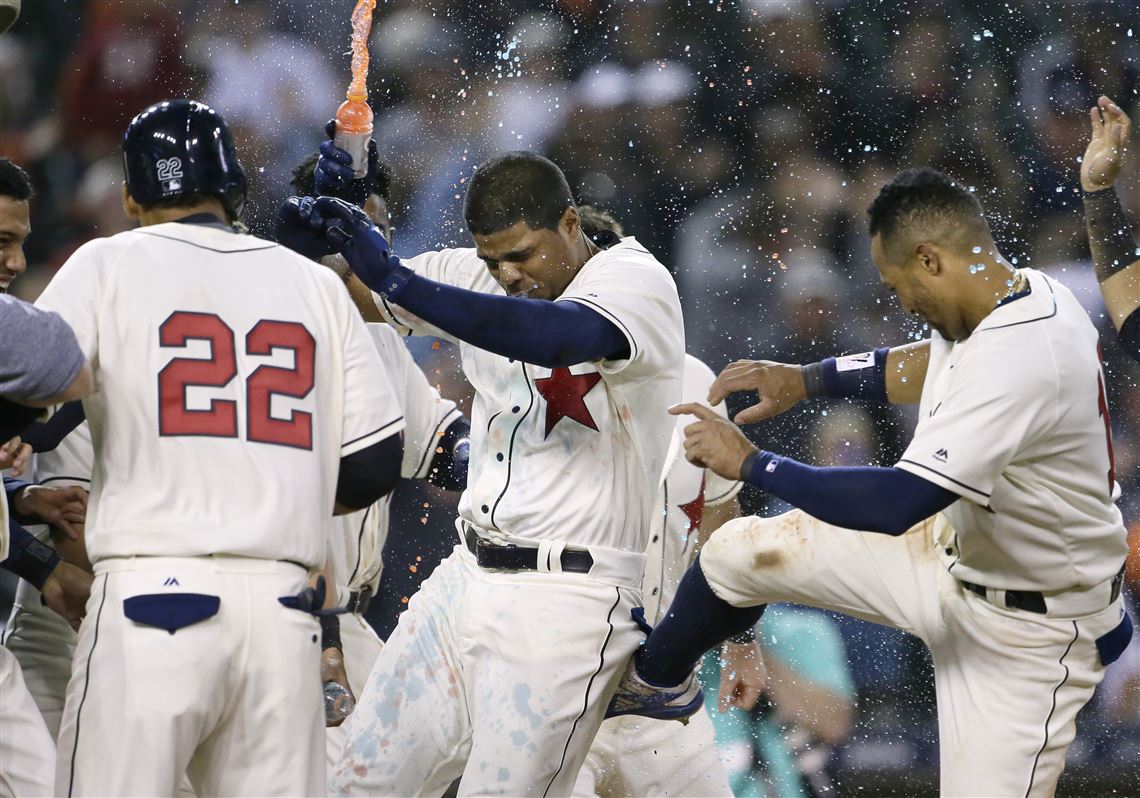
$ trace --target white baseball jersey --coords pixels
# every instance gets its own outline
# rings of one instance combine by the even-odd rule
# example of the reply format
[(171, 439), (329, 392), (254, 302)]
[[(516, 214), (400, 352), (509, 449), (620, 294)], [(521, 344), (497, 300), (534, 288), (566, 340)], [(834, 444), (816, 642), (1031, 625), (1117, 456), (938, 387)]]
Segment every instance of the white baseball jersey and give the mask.
[[(631, 236), (590, 258), (556, 302), (579, 302), (608, 318), (626, 336), (631, 354), (626, 360), (593, 362), (554, 370), (517, 362), (460, 342), (463, 370), (476, 391), (471, 418), (472, 438), (469, 484), (459, 504), (459, 514), (497, 541), (555, 540), (578, 546), (595, 545), (642, 553), (648, 541), (650, 520), (670, 445), (672, 425), (660, 423), (680, 395), (684, 349), (682, 312), (673, 279), (666, 269)], [(505, 293), (472, 248), (425, 253), (404, 263), (425, 278), (493, 295)], [(392, 323), (414, 334), (440, 335), (444, 333), (376, 295), (377, 304)]]
[[(383, 363), (406, 422), (401, 476), (410, 479), (422, 479), (427, 477), (439, 438), (447, 428), (461, 416), (454, 402), (441, 397), (412, 358), (400, 336), (388, 324), (367, 324), (367, 328)], [(338, 583), (351, 591), (370, 586), (375, 590), (380, 580), (382, 568), (382, 552), (389, 526), (390, 494), (364, 510), (334, 518), (331, 522), (335, 527), (330, 537), (330, 554)]]
[(943, 555), (955, 577), (997, 589), (1052, 591), (1097, 585), (1117, 574), (1126, 554), (1125, 531), (1114, 499), (1120, 492), (1113, 479), (1111, 430), (1098, 354), (1098, 335), (1082, 307), (1067, 287), (1033, 269), (1024, 269), (1032, 292), (994, 309), (968, 338), (954, 343), (932, 332), (930, 356), (915, 436), (897, 466), (962, 496), (944, 512), (956, 534), (956, 541), (943, 541)]
[[(728, 480), (709, 469), (701, 469), (688, 461), (683, 450), (679, 450), (668, 472), (660, 500), (664, 510), (655, 514), (647, 555), (643, 591), (646, 619), (655, 626), (662, 614), (670, 606), (680, 580), (692, 561), (704, 508), (718, 505), (729, 501), (739, 494), (743, 484), (737, 480)], [(716, 376), (707, 365), (691, 355), (686, 355), (684, 377), (681, 402), (705, 402)], [(693, 415), (677, 416), (677, 433), (683, 436), (683, 428), (698, 421)], [(727, 410), (723, 403), (713, 410), (727, 419)]]
[(61, 314), (74, 330), (96, 373), (96, 390), (84, 403), (96, 456), (86, 534), (91, 560), (135, 555), (192, 557), (219, 553), (319, 565), (325, 557), (324, 541), (314, 533), (332, 512), (339, 459), (400, 431), (404, 424), (398, 403), (372, 343), (341, 282), (331, 272), (278, 245), (214, 224), (169, 223), (145, 227), (85, 244), (66, 262), (38, 303)]

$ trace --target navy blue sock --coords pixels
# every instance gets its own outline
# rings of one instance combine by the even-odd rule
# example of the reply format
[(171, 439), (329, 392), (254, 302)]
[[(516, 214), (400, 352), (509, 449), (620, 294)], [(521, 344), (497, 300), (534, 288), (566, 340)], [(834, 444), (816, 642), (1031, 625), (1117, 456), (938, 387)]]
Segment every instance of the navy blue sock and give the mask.
[(700, 659), (706, 652), (725, 640), (750, 628), (760, 619), (766, 605), (742, 608), (735, 607), (716, 596), (709, 586), (701, 570), (699, 556), (682, 577), (674, 599), (665, 616), (635, 655), (636, 668), (639, 676), (651, 685), (669, 687), (681, 684), (695, 668)]

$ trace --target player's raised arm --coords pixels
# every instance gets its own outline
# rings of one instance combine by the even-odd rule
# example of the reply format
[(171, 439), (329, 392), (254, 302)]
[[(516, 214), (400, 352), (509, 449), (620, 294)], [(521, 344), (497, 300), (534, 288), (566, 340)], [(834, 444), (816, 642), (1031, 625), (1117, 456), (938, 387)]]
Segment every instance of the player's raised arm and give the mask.
[(923, 341), (851, 356), (827, 358), (819, 362), (802, 366), (768, 361), (737, 361), (725, 368), (711, 387), (707, 400), (715, 406), (732, 393), (748, 391), (757, 393), (757, 402), (737, 414), (734, 420), (741, 424), (758, 422), (782, 413), (804, 399), (820, 397), (860, 399), (897, 404), (913, 404), (919, 402), (929, 359), (929, 341)]
[(1118, 331), (1120, 343), (1132, 357), (1140, 360), (1140, 251), (1114, 188), (1129, 140), (1131, 124), (1127, 115), (1107, 97), (1101, 96), (1096, 107), (1090, 109), (1091, 139), (1082, 160), (1080, 176), (1089, 243), (1098, 282), (1112, 322)]

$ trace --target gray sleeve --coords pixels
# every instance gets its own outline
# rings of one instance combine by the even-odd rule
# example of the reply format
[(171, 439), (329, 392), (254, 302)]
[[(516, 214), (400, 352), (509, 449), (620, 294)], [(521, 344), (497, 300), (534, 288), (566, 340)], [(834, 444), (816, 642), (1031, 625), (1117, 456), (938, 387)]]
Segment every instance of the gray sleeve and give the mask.
[(8, 295), (0, 295), (0, 395), (17, 400), (41, 401), (64, 391), (76, 378), (82, 369), (85, 359), (74, 332), (58, 314), (42, 310)]

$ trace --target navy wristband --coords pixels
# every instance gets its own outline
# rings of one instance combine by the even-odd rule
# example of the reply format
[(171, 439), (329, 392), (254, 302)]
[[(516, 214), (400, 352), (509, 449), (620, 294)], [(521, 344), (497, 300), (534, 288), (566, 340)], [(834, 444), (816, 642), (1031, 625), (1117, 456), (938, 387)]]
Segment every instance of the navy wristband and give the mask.
[(395, 302), (399, 303), (399, 298), (408, 284), (416, 274), (412, 270), (397, 261), (396, 265), (391, 269), (390, 273), (384, 280), (378, 292)]
[(883, 346), (871, 352), (837, 358), (833, 357), (802, 367), (806, 396), (871, 400), (883, 403), (887, 402), (886, 369), (889, 348)]
[(7, 559), (0, 563), (0, 567), (23, 578), (38, 589), (42, 588), (47, 579), (60, 561), (60, 555), (51, 547), (41, 542), (33, 535), (10, 518), (9, 523), (10, 553)]

